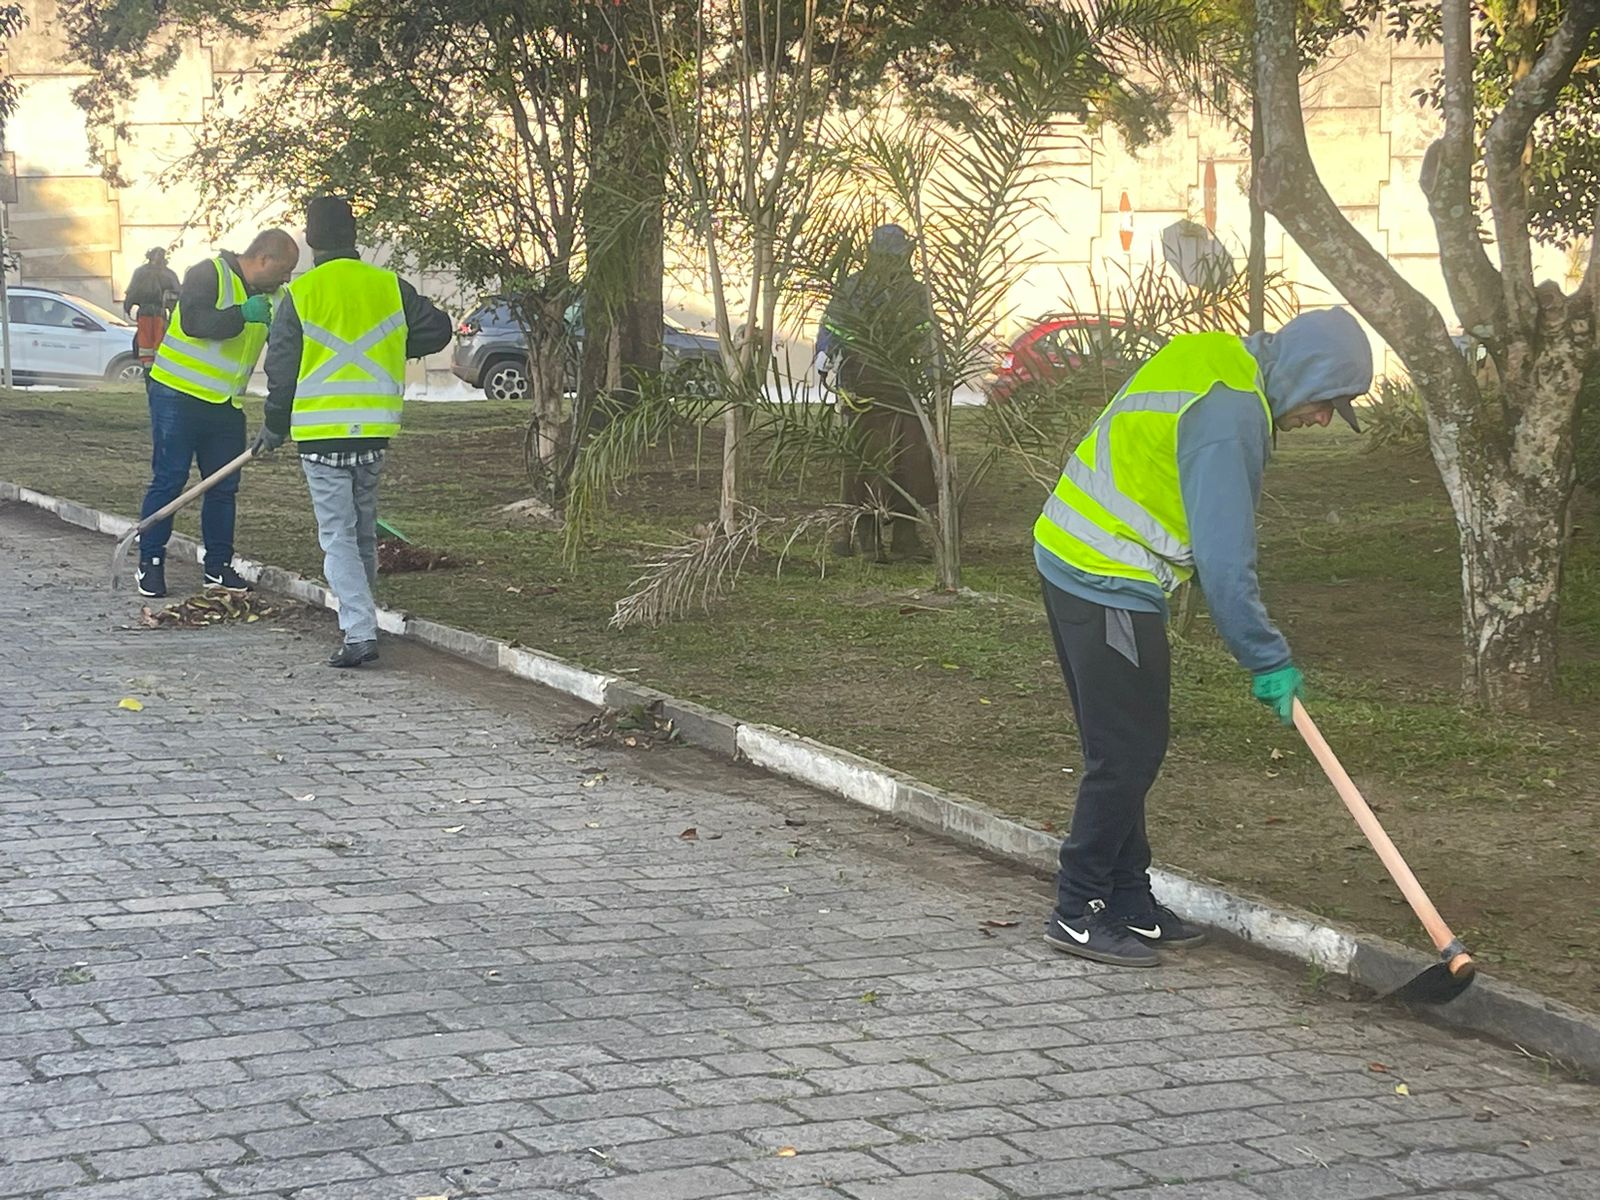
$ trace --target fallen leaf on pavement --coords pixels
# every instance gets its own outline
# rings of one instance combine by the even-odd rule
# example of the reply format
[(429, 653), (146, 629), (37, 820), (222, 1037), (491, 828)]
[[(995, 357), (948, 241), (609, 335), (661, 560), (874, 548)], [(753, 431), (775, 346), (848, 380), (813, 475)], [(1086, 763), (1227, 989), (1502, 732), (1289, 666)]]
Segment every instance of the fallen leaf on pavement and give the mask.
[(125, 697), (119, 701), (118, 708), (134, 712), (142, 711), (144, 707), (143, 703), (134, 697)]
[(1014, 927), (1019, 923), (1015, 920), (985, 919), (979, 923), (983, 926), (994, 928), (1009, 928)]
[(874, 990), (869, 990), (860, 996), (860, 1002), (867, 1004), (876, 1004), (880, 998), (879, 993)]
[(696, 827), (689, 827), (682, 831), (678, 837), (682, 840), (698, 840), (699, 836)]
[(303, 803), (312, 801), (316, 799), (315, 793), (307, 793), (303, 795), (295, 797), (296, 800)]
[(1375, 1073), (1387, 1073), (1390, 1069), (1387, 1065), (1381, 1062), (1374, 1061), (1368, 1064), (1368, 1071)]
[(581, 786), (587, 788), (593, 787), (605, 781), (606, 775), (603, 771), (590, 776), (582, 781)]
[(795, 1157), (798, 1153), (797, 1149), (792, 1146), (785, 1146), (778, 1149), (775, 1153), (777, 1157)]
[(1269, 756), (1271, 761), (1278, 762), (1284, 761), (1287, 756), (1284, 752), (1274, 747), (1270, 752)]
[(1401, 1096), (1409, 1096), (1410, 1092), (1408, 1087), (1405, 1083), (1400, 1083), (1395, 1086), (1395, 1094)]
[(463, 831), (465, 827), (464, 825), (456, 825), (458, 826), (444, 827), (443, 832), (454, 834)]

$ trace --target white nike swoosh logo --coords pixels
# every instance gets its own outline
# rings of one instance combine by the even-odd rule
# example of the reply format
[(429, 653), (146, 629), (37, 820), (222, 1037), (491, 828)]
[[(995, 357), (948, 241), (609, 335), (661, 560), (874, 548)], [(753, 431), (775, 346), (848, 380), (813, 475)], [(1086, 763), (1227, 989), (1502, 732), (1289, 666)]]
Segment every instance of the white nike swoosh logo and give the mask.
[(1073, 940), (1079, 944), (1086, 944), (1090, 939), (1090, 934), (1088, 930), (1080, 932), (1070, 927), (1059, 919), (1057, 919), (1057, 923), (1058, 927), (1065, 931)]
[(1131, 932), (1152, 939), (1159, 939), (1161, 935), (1161, 926), (1158, 924), (1148, 929), (1130, 925), (1128, 927)]

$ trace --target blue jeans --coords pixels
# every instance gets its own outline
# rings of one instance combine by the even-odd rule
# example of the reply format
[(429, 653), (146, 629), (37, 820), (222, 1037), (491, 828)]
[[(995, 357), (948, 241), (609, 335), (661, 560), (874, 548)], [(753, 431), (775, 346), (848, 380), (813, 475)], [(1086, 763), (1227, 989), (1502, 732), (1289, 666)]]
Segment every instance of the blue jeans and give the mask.
[[(180, 496), (188, 483), (191, 464), (197, 464), (202, 478), (216, 471), (245, 451), (246, 425), (243, 411), (230, 403), (217, 404), (197, 399), (152, 379), (146, 379), (152, 434), (152, 477), (141, 508), (141, 519)], [(237, 472), (210, 488), (202, 499), (201, 522), (206, 570), (215, 571), (232, 562), (238, 476)], [(140, 555), (143, 559), (164, 554), (173, 525), (170, 519), (155, 524), (140, 537)]]

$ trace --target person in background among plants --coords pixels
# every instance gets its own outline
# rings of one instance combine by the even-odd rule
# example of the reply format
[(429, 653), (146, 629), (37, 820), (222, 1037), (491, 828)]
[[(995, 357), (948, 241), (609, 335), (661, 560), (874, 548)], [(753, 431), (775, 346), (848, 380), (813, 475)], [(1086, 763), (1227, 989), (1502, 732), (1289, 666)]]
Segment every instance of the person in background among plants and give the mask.
[(1238, 663), (1253, 674), (1253, 695), (1288, 725), (1304, 679), (1261, 600), (1256, 568), (1255, 510), (1277, 431), (1328, 424), (1335, 411), (1359, 432), (1351, 401), (1370, 390), (1374, 370), (1370, 344), (1354, 317), (1341, 307), (1299, 315), (1276, 333), (1178, 335), (1145, 362), (1101, 414), (1075, 450), (1035, 525), (1035, 553), (1055, 649), (1077, 719), (1084, 764), (1070, 830), (1060, 849), (1056, 904), (1044, 936), (1053, 947), (1097, 961), (1140, 968), (1158, 965), (1157, 947), (1196, 946), (1205, 936), (1155, 899), (1148, 872), (1152, 854), (1146, 832), (1146, 797), (1166, 754), (1170, 722), (1170, 667), (1166, 597), (1196, 574), (1219, 634)]
[[(886, 534), (879, 521), (871, 522), (874, 550), (881, 561), (890, 543), (897, 557), (918, 557), (924, 553), (916, 505), (930, 509), (937, 503), (931, 451), (912, 396), (919, 376), (926, 371), (932, 348), (933, 313), (927, 289), (912, 270), (912, 244), (903, 227), (889, 223), (873, 231), (864, 268), (843, 279), (826, 308), (818, 341), (820, 372), (832, 371), (822, 384), (836, 388), (840, 412), (857, 430), (864, 456), (889, 466), (886, 473), (847, 467), (843, 483), (843, 503), (858, 507), (875, 506), (889, 511), (893, 528)], [(844, 556), (854, 552), (854, 531), (835, 544), (834, 551)]]
[(272, 452), (292, 435), (299, 451), (325, 556), (324, 575), (339, 601), (338, 617), (344, 640), (327, 660), (330, 667), (353, 668), (377, 659), (377, 613), (373, 594), (377, 573), (377, 492), (386, 446), (401, 426), (406, 361), (436, 352), (448, 345), (453, 331), (449, 316), (391, 271), (362, 262), (357, 255), (357, 226), (349, 201), (341, 197), (319, 195), (307, 205), (306, 242), (313, 249), (314, 267), (291, 285), (273, 323), (266, 363), (268, 390), (263, 427), (254, 444), (259, 453)]
[[(246, 427), (240, 399), (262, 353), (272, 313), (271, 297), (287, 282), (299, 260), (299, 248), (289, 233), (274, 229), (261, 232), (241, 256), (226, 250), (193, 266), (183, 279), (173, 317), (161, 340), (146, 381), (152, 428), (152, 475), (141, 509), (141, 518), (150, 515), (183, 492), (193, 463), (207, 477), (240, 455), (246, 446)], [(201, 509), (205, 586), (239, 591), (250, 589), (232, 565), (238, 476), (236, 472), (206, 492)], [(142, 596), (163, 597), (167, 592), (163, 566), (173, 523), (169, 518), (141, 534), (136, 584)]]

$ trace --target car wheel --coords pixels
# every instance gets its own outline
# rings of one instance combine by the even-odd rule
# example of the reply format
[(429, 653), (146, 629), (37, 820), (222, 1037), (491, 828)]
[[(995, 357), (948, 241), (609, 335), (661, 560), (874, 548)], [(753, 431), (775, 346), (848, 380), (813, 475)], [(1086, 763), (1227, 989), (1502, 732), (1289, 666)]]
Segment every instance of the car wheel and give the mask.
[(115, 359), (107, 370), (106, 377), (107, 383), (118, 384), (138, 384), (144, 381), (144, 368), (136, 356), (129, 354)]
[(482, 386), (487, 398), (495, 400), (522, 400), (529, 395), (531, 382), (525, 365), (516, 359), (503, 359), (491, 364), (483, 373)]

